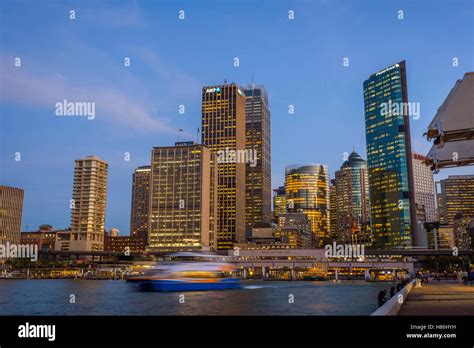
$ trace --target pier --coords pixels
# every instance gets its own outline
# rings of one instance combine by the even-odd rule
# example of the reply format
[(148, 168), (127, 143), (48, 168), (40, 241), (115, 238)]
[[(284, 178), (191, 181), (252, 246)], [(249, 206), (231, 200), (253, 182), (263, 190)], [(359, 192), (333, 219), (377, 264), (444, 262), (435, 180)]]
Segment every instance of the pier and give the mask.
[(418, 315), (440, 316), (459, 315), (472, 315), (474, 312), (474, 286), (469, 283), (466, 286), (458, 281), (450, 280), (433, 280), (429, 283), (425, 283), (420, 287), (413, 287), (410, 293), (397, 314), (403, 316)]

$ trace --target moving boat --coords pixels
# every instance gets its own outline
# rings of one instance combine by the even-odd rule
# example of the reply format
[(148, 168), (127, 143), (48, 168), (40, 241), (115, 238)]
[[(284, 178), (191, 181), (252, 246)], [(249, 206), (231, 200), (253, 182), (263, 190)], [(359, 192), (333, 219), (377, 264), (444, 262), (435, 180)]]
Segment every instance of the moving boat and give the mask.
[(175, 258), (183, 257), (187, 258), (212, 259), (208, 262), (188, 261), (182, 261), (162, 262), (153, 267), (143, 271), (128, 275), (126, 279), (129, 282), (137, 284), (140, 290), (149, 291), (193, 291), (216, 290), (225, 290), (242, 288), (241, 280), (233, 275), (236, 269), (233, 264), (223, 261), (213, 261), (213, 259), (221, 259), (224, 257), (212, 255), (204, 255), (196, 253), (179, 253), (171, 255)]

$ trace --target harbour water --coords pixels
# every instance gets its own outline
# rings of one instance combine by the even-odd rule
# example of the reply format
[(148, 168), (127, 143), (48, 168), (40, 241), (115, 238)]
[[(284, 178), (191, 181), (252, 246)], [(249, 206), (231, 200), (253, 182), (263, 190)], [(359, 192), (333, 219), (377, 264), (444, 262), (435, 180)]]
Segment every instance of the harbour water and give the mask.
[(139, 292), (131, 284), (124, 281), (67, 279), (55, 280), (0, 280), (0, 315), (370, 315), (377, 307), (377, 295), (381, 289), (390, 289), (392, 283), (371, 283), (363, 281), (317, 282), (264, 281), (254, 280), (244, 281), (243, 289), (235, 290), (173, 293)]

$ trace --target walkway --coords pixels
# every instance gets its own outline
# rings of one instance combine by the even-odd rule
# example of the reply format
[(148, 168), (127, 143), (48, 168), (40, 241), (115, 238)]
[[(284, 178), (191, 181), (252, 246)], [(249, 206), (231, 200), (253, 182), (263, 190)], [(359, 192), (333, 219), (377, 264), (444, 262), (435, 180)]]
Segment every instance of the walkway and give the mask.
[(474, 315), (474, 285), (466, 285), (453, 281), (445, 281), (432, 281), (428, 284), (423, 284), (422, 288), (413, 287), (405, 302), (398, 313), (398, 315), (470, 315)]

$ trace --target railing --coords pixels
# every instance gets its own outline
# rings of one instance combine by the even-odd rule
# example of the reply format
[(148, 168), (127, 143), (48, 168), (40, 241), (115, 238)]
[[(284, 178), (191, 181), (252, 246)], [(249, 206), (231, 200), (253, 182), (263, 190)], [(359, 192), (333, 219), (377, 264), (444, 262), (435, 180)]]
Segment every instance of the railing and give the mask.
[(393, 316), (397, 315), (402, 305), (405, 301), (407, 297), (415, 283), (416, 280), (413, 280), (407, 284), (404, 288), (395, 294), (386, 302), (370, 315), (373, 316)]

